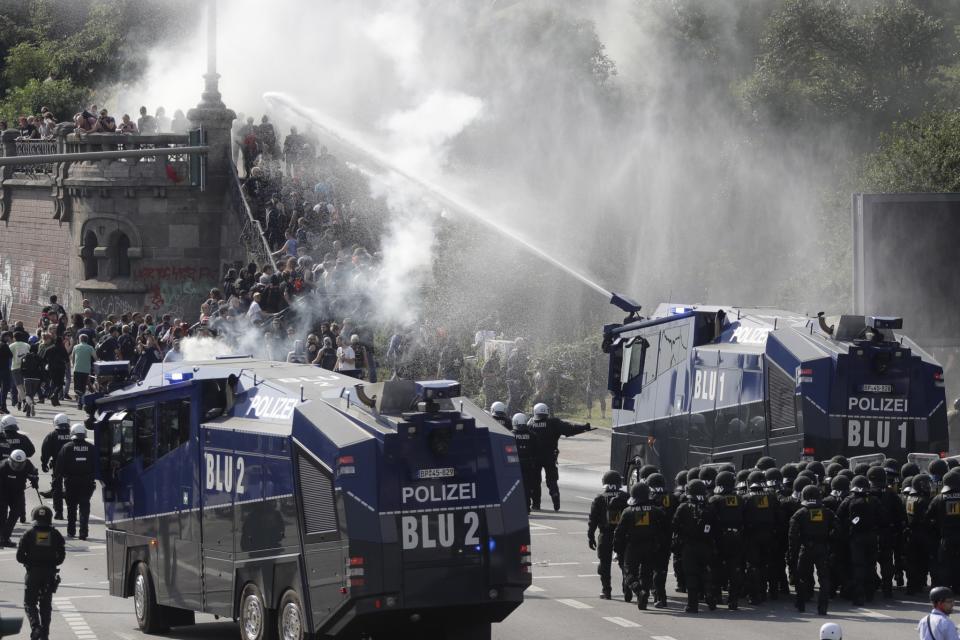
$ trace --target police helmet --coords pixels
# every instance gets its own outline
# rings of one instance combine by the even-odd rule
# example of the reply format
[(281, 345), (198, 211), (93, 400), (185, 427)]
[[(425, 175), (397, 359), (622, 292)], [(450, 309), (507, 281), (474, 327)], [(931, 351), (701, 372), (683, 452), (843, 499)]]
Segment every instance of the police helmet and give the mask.
[(798, 494), (802, 494), (802, 492), (806, 487), (815, 485), (815, 481), (810, 478), (806, 476), (801, 475), (796, 478), (793, 483), (792, 488), (794, 492)]
[(676, 474), (675, 479), (675, 483), (676, 487), (681, 488), (685, 486), (687, 479), (687, 475), (688, 475), (686, 471), (681, 471)]
[(736, 478), (737, 482), (747, 483), (749, 477), (752, 472), (750, 469), (742, 469), (736, 473)]
[(870, 465), (866, 463), (858, 463), (853, 470), (855, 475), (859, 476), (860, 475), (866, 476), (870, 468)]
[(649, 501), (650, 491), (649, 487), (643, 483), (636, 483), (631, 488), (630, 494), (632, 502), (635, 504), (643, 503)]
[(831, 482), (830, 486), (832, 490), (845, 494), (850, 490), (850, 479), (845, 475), (837, 475)]
[(905, 495), (912, 495), (917, 492), (913, 489), (913, 482), (915, 478), (912, 476), (903, 479), (901, 483), (901, 493)]
[(544, 418), (549, 416), (550, 411), (548, 406), (544, 403), (537, 403), (534, 407), (533, 412), (535, 418)]
[(651, 475), (658, 472), (660, 470), (654, 465), (650, 464), (646, 464), (641, 467), (639, 471), (639, 475), (640, 479), (645, 480)]
[(750, 472), (747, 480), (748, 485), (750, 489), (759, 489), (763, 487), (764, 481), (764, 476), (763, 471), (755, 470)]
[(931, 589), (929, 597), (932, 604), (937, 604), (949, 600), (954, 599), (954, 595), (952, 591), (949, 587), (939, 586)]
[(699, 466), (695, 466), (687, 470), (687, 477), (688, 481), (698, 479), (700, 470)]
[(913, 477), (912, 484), (911, 483), (912, 489), (915, 494), (929, 494), (932, 489), (932, 481), (929, 475), (921, 473)]
[(817, 477), (819, 479), (825, 477), (826, 473), (825, 468), (822, 462), (817, 461), (813, 461), (808, 463), (806, 470), (813, 472)]
[(706, 496), (707, 490), (706, 485), (702, 480), (694, 479), (687, 484), (685, 489), (688, 496), (695, 498)]
[(728, 471), (722, 471), (716, 475), (716, 480), (715, 480), (717, 487), (726, 491), (731, 491), (734, 489), (736, 481), (734, 474)]
[(59, 413), (54, 416), (53, 421), (54, 426), (59, 429), (64, 427), (68, 428), (70, 423), (69, 418), (65, 413)]
[(942, 478), (943, 487), (940, 493), (951, 493), (960, 491), (960, 471), (950, 471)]
[(947, 458), (946, 461), (948, 468), (951, 469), (951, 470), (960, 466), (960, 461), (954, 458)]
[(817, 483), (819, 480), (817, 476), (811, 470), (805, 469), (798, 474), (798, 478), (803, 477), (810, 479), (812, 483)]
[(765, 484), (769, 487), (778, 487), (782, 483), (783, 477), (779, 468), (773, 467), (764, 471)]
[(901, 466), (897, 460), (893, 458), (888, 458), (884, 460), (883, 466), (886, 472), (895, 476), (900, 476), (900, 472)]
[(12, 451), (9, 457), (12, 463), (13, 463), (17, 466), (19, 466), (26, 462), (27, 456), (25, 452), (21, 449), (17, 449)]
[(788, 479), (791, 483), (797, 477), (799, 473), (799, 469), (794, 463), (789, 463), (782, 466), (780, 470), (785, 483)]
[(886, 481), (886, 471), (881, 467), (870, 467), (866, 476), (870, 484), (875, 487), (885, 486)]
[(622, 486), (622, 478), (620, 473), (614, 470), (608, 470), (602, 477), (602, 483), (604, 486), (608, 486), (612, 485), (618, 487)]
[(497, 417), (505, 417), (507, 410), (505, 403), (497, 401), (492, 403), (490, 409), (490, 414)]
[(665, 487), (665, 480), (664, 476), (660, 473), (654, 473), (647, 477), (646, 484), (650, 487), (652, 491), (662, 491)]
[(810, 485), (803, 488), (801, 495), (802, 501), (806, 503), (809, 502), (816, 502), (820, 500), (821, 496), (820, 491), (818, 487), (814, 485)]
[(837, 475), (847, 478), (848, 481), (852, 481), (856, 474), (851, 470), (849, 468), (845, 468)]
[(31, 513), (31, 518), (38, 526), (50, 526), (52, 523), (52, 511), (47, 507), (42, 505), (33, 509)]
[(83, 438), (87, 435), (87, 430), (82, 423), (76, 423), (71, 426), (70, 435), (75, 438)]
[(851, 492), (856, 493), (864, 493), (869, 490), (869, 482), (865, 476), (861, 475), (856, 475), (851, 482)]
[(728, 462), (721, 465), (718, 469), (719, 472), (723, 472), (725, 471), (735, 475), (736, 471), (736, 467), (732, 462)]
[(831, 458), (831, 462), (840, 464), (842, 467), (847, 468), (849, 467), (849, 461), (845, 456), (841, 455), (836, 455)]
[(774, 458), (769, 456), (762, 456), (757, 462), (755, 466), (757, 470), (764, 471), (776, 467), (776, 462)]
[(14, 432), (18, 430), (18, 425), (16, 417), (12, 415), (5, 415), (0, 421), (0, 427), (5, 432), (9, 431)]
[(844, 469), (839, 463), (833, 462), (826, 466), (826, 477), (831, 479), (836, 477)]
[(949, 470), (949, 467), (944, 459), (935, 459), (930, 462), (927, 469), (928, 473), (936, 479), (942, 478)]
[(798, 463), (797, 462), (797, 467), (800, 472), (805, 471), (809, 463), (806, 461), (802, 461)]
[(716, 479), (718, 472), (716, 468), (707, 466), (709, 467), (702, 467), (699, 472), (698, 477), (701, 480), (709, 487), (713, 485)]
[(908, 462), (901, 466), (900, 473), (901, 477), (915, 476), (919, 474), (920, 472), (919, 466), (913, 462)]
[(820, 640), (842, 640), (842, 629), (837, 623), (826, 623), (821, 626), (819, 636)]

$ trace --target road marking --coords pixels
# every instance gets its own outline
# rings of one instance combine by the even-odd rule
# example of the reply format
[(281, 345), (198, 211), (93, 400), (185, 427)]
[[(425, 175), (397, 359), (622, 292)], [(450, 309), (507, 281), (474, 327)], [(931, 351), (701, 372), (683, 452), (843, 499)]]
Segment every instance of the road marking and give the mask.
[(553, 527), (539, 523), (531, 522), (528, 527), (532, 530), (555, 530), (555, 527)]
[(572, 608), (579, 609), (589, 609), (593, 608), (592, 606), (583, 602), (573, 599), (557, 599), (556, 601)]
[(607, 621), (626, 628), (640, 627), (641, 625), (630, 620), (620, 617), (604, 617), (603, 619)]
[(532, 532), (530, 537), (539, 537), (556, 535), (556, 533), (554, 532)]
[(540, 593), (546, 591), (543, 588), (535, 585), (529, 585), (531, 586), (527, 587), (526, 591), (530, 593)]
[(674, 640), (676, 639), (670, 636), (651, 636), (651, 640)]
[(98, 638), (83, 618), (82, 614), (78, 613), (76, 607), (72, 602), (73, 599), (80, 598), (103, 597), (96, 595), (95, 596), (55, 597), (52, 602), (55, 609), (63, 618), (74, 634), (80, 640), (86, 640), (94, 639)]
[(536, 579), (560, 579), (565, 577), (566, 576), (558, 575), (548, 575), (544, 576), (540, 575), (534, 575), (533, 578)]
[(580, 578), (594, 578), (598, 577), (598, 574), (594, 573), (592, 574), (579, 574), (575, 577)]
[(867, 609), (858, 608), (853, 611), (853, 613), (861, 615), (865, 617), (879, 619), (891, 619), (891, 616), (886, 615), (878, 612)]
[(536, 566), (568, 566), (579, 565), (579, 562), (557, 562), (544, 561), (536, 563)]
[(582, 496), (577, 495), (576, 497), (580, 499), (585, 501), (592, 502), (594, 498), (590, 498)]

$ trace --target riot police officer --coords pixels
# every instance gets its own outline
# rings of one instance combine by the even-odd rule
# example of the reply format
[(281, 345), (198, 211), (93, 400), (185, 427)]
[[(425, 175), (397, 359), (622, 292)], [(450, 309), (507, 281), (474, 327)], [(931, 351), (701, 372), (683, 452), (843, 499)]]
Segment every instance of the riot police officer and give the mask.
[(30, 514), (35, 525), (25, 532), (18, 545), (15, 559), (26, 567), (24, 602), (25, 614), (31, 625), (31, 640), (48, 640), (52, 610), (51, 601), (59, 583), (58, 568), (66, 559), (64, 538), (52, 525), (52, 513), (48, 507), (39, 506)]
[(928, 465), (927, 472), (932, 481), (934, 493), (940, 493), (942, 486), (942, 480), (949, 470), (949, 468), (945, 460), (937, 458), (939, 459), (932, 460)]
[(529, 423), (530, 429), (538, 437), (538, 459), (537, 480), (532, 493), (534, 509), (539, 510), (541, 493), (540, 480), (541, 469), (545, 477), (545, 481), (553, 503), (554, 512), (560, 510), (560, 498), (558, 482), (559, 475), (557, 465), (557, 460), (559, 453), (558, 445), (560, 437), (571, 437), (589, 431), (593, 429), (589, 423), (582, 425), (576, 425), (555, 417), (551, 417), (549, 407), (543, 403), (537, 403), (534, 408), (534, 416)]
[(942, 489), (930, 502), (927, 519), (939, 535), (936, 567), (933, 577), (935, 584), (950, 587), (956, 592), (960, 590), (960, 471), (951, 471), (942, 477)]
[(657, 556), (657, 546), (663, 538), (663, 532), (670, 529), (664, 511), (651, 500), (649, 488), (646, 484), (636, 482), (631, 489), (629, 504), (623, 511), (614, 532), (613, 548), (623, 563), (625, 590), (625, 600), (629, 602), (628, 591), (637, 596), (637, 605), (640, 610), (646, 610), (651, 590), (653, 574)]
[[(830, 560), (831, 574), (831, 589), (834, 596), (839, 589), (844, 589), (844, 595), (848, 595), (846, 590), (849, 571), (849, 546), (841, 534), (838, 525), (835, 529), (835, 536), (830, 540), (831, 554)], [(838, 473), (831, 482), (831, 493), (822, 500), (825, 507), (837, 514), (840, 506), (849, 494), (850, 480), (845, 474)]]
[(782, 466), (781, 471), (782, 480), (781, 482), (780, 493), (781, 497), (787, 497), (793, 495), (793, 486), (794, 480), (798, 477), (799, 471), (798, 467), (794, 464), (790, 463)]
[(700, 467), (698, 478), (703, 481), (707, 491), (708, 496), (713, 493), (718, 472), (716, 467), (708, 466)]
[(900, 545), (899, 541), (901, 534), (905, 527), (906, 518), (903, 504), (896, 492), (888, 489), (888, 474), (883, 467), (876, 466), (869, 469), (867, 477), (873, 495), (877, 497), (882, 507), (883, 520), (878, 531), (878, 561), (880, 565), (881, 577), (881, 587), (883, 596), (887, 598), (892, 597), (892, 590), (894, 575), (894, 559)]
[(841, 504), (837, 514), (842, 537), (847, 541), (850, 563), (849, 590), (854, 606), (863, 606), (865, 601), (871, 601), (876, 588), (876, 578), (875, 571), (878, 555), (878, 537), (885, 520), (882, 506), (878, 498), (870, 493), (868, 479), (863, 476), (856, 476), (851, 483), (851, 493)]
[(747, 469), (742, 469), (736, 473), (736, 489), (738, 494), (745, 497), (749, 492), (749, 485), (748, 480), (751, 470)]
[(769, 469), (776, 468), (776, 461), (773, 457), (769, 456), (763, 456), (756, 461), (755, 468), (760, 471), (764, 472)]
[(653, 503), (663, 509), (668, 526), (664, 528), (656, 548), (656, 556), (654, 560), (654, 607), (659, 608), (667, 608), (666, 585), (667, 572), (671, 553), (671, 533), (670, 528), (678, 503), (675, 496), (665, 491), (665, 479), (661, 473), (654, 473), (647, 478), (646, 483), (650, 490), (650, 498)]
[[(621, 519), (621, 514), (627, 506), (629, 496), (621, 489), (622, 481), (621, 474), (614, 470), (610, 470), (603, 475), (602, 482), (605, 489), (592, 501), (588, 524), (588, 542), (590, 549), (595, 550), (599, 559), (598, 572), (601, 579), (602, 599), (611, 599), (611, 566), (614, 549), (614, 532)], [(628, 603), (633, 591), (627, 588), (627, 581), (624, 573), (622, 580), (624, 598)], [(621, 572), (623, 575), (623, 565), (621, 564)], [(622, 562), (623, 556), (618, 552)]]
[(63, 478), (67, 508), (67, 536), (73, 538), (77, 532), (78, 510), (79, 512), (79, 539), (87, 540), (90, 502), (95, 486), (95, 452), (93, 446), (85, 439), (86, 429), (82, 423), (75, 423), (71, 428), (72, 441), (66, 444), (60, 451), (57, 457), (55, 473)]
[(719, 473), (716, 478), (716, 493), (708, 500), (716, 515), (718, 529), (716, 538), (718, 545), (716, 563), (716, 574), (714, 582), (715, 600), (719, 601), (722, 587), (726, 586), (728, 590), (727, 608), (735, 611), (738, 607), (738, 601), (742, 587), (742, 581), (744, 513), (744, 499), (735, 492), (735, 477), (732, 473), (724, 471)]
[(0, 462), (0, 502), (3, 506), (5, 518), (0, 524), (0, 542), (4, 546), (11, 547), (15, 546), (10, 539), (17, 520), (23, 516), (25, 511), (25, 495), (26, 485), (28, 481), (34, 488), (38, 488), (38, 474), (36, 469), (28, 459), (24, 451), (16, 448), (5, 461)]
[[(41, 467), (44, 472), (48, 472), (51, 468), (55, 468), (57, 456), (64, 445), (70, 441), (70, 423), (67, 414), (59, 413), (53, 419), (54, 428), (44, 439), (41, 446)], [(51, 493), (54, 505), (54, 519), (63, 520), (63, 479), (55, 474), (51, 477)]]
[(532, 433), (527, 425), (528, 419), (524, 413), (516, 413), (512, 419), (513, 433), (516, 443), (517, 457), (520, 465), (528, 514), (531, 510), (532, 488), (535, 483), (539, 485), (538, 466), (538, 443), (537, 436)]
[(935, 537), (936, 533), (932, 528), (927, 516), (931, 501), (931, 492), (932, 484), (929, 476), (925, 474), (917, 474), (913, 478), (905, 506), (907, 526), (909, 540), (906, 546), (906, 593), (913, 596), (926, 588), (927, 576), (935, 560), (934, 554), (937, 548)]
[(813, 571), (815, 566), (819, 583), (818, 606), (818, 614), (826, 615), (831, 591), (829, 567), (829, 541), (833, 534), (835, 523), (835, 514), (821, 503), (819, 487), (811, 485), (802, 489), (802, 502), (790, 519), (789, 530), (789, 560), (797, 576), (796, 607), (802, 613), (805, 609), (805, 601), (812, 597), (813, 589)]
[[(682, 593), (686, 593), (686, 581), (682, 566), (682, 558), (678, 550), (673, 550), (673, 546), (671, 543), (670, 547), (673, 554), (673, 569), (677, 587), (676, 588), (677, 592)], [(685, 498), (688, 475), (687, 471), (679, 471), (675, 477), (675, 484), (673, 496), (677, 505), (681, 504)], [(671, 515), (671, 523), (673, 522)]]
[(657, 466), (650, 464), (644, 464), (639, 468), (638, 476), (641, 481), (646, 482), (650, 475), (661, 472)]
[(706, 487), (700, 479), (687, 482), (686, 491), (687, 500), (678, 506), (673, 523), (674, 534), (677, 538), (675, 545), (679, 547), (682, 558), (687, 590), (687, 605), (685, 609), (686, 613), (697, 613), (700, 596), (704, 595), (710, 611), (716, 608), (712, 583), (712, 569), (714, 550), (714, 539), (716, 526), (716, 514), (706, 499)]
[(792, 493), (788, 496), (780, 498), (779, 513), (779, 519), (782, 524), (783, 538), (783, 556), (785, 560), (789, 584), (797, 586), (795, 570), (796, 564), (788, 561), (789, 555), (789, 527), (792, 516), (802, 505), (802, 491), (808, 486), (814, 485), (813, 479), (806, 475), (798, 475), (794, 482)]
[(498, 401), (492, 403), (490, 409), (490, 415), (505, 428), (509, 430), (511, 429), (511, 421), (507, 414), (507, 406), (502, 402)]
[(764, 486), (764, 476), (762, 470), (751, 471), (748, 478), (749, 492), (745, 497), (744, 523), (745, 527), (747, 581), (750, 604), (757, 605), (766, 600), (768, 584), (773, 596), (776, 587), (771, 570), (774, 555), (779, 551), (773, 535), (779, 524), (779, 502), (766, 492)]
[[(779, 592), (789, 593), (788, 579), (785, 574), (786, 567), (787, 537), (788, 518), (779, 515), (777, 519), (777, 525), (774, 531), (774, 537), (776, 548), (770, 559), (770, 571), (771, 575), (770, 598), (774, 600), (778, 599)], [(770, 496), (772, 502), (778, 506), (778, 512), (782, 498), (780, 494), (783, 477), (780, 469), (774, 466), (764, 471), (765, 493)]]
[(19, 432), (19, 428), (16, 417), (12, 415), (6, 415), (0, 420), (0, 424), (7, 444), (8, 454), (14, 450), (19, 449), (23, 451), (28, 458), (32, 458), (36, 451), (35, 447), (31, 441), (26, 435)]

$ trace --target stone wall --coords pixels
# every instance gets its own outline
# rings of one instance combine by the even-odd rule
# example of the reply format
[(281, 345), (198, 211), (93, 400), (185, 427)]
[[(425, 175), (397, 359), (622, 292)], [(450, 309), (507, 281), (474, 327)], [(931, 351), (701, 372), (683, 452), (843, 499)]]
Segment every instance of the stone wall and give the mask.
[(5, 318), (24, 321), (28, 328), (35, 327), (41, 309), (52, 293), (67, 299), (66, 305), (70, 305), (69, 297), (75, 293), (71, 276), (71, 257), (74, 252), (71, 240), (71, 223), (54, 219), (54, 205), (49, 189), (24, 186), (11, 186), (9, 215), (7, 220), (0, 223), (0, 310)]

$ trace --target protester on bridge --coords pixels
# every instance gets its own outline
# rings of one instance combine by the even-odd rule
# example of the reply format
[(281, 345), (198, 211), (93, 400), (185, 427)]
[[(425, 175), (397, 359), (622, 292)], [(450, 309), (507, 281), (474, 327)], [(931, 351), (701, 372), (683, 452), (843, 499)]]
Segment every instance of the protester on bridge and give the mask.
[(117, 127), (115, 119), (109, 115), (107, 109), (101, 109), (93, 130), (94, 132), (107, 133), (111, 133), (115, 132)]
[(57, 568), (63, 563), (66, 557), (65, 542), (61, 534), (52, 525), (52, 515), (50, 509), (41, 505), (33, 510), (31, 517), (34, 524), (21, 538), (17, 547), (16, 560), (26, 567), (24, 602), (25, 614), (31, 624), (31, 640), (48, 640), (52, 613), (52, 596), (56, 591), (60, 581)]
[(141, 106), (139, 110), (140, 116), (137, 121), (136, 126), (139, 131), (142, 135), (155, 135), (157, 132), (157, 123), (155, 118), (149, 114), (145, 106)]
[(117, 127), (117, 132), (124, 134), (138, 134), (138, 128), (137, 124), (131, 121), (129, 114), (123, 114), (120, 124)]
[(158, 134), (170, 133), (171, 123), (170, 118), (166, 116), (166, 112), (164, 106), (157, 106), (155, 119), (157, 131)]
[(187, 133), (189, 127), (189, 123), (183, 111), (178, 109), (174, 112), (174, 116), (170, 128), (172, 133), (182, 135)]

